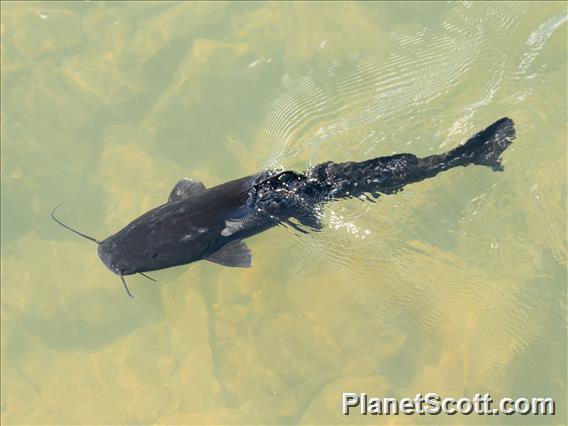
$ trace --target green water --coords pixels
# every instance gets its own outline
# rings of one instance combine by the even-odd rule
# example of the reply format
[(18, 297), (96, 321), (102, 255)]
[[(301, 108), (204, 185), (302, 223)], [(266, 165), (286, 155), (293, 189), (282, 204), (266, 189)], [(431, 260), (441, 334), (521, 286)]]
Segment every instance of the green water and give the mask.
[[(362, 424), (567, 424), (566, 346), (566, 91), (566, 4), (562, 2), (477, 3), (334, 3), (2, 2), (2, 424)], [(60, 219), (101, 240), (165, 199), (174, 183), (184, 175), (203, 181), (207, 187), (275, 165), (301, 170), (317, 162), (357, 160), (403, 152), (427, 155), (447, 150), (504, 115), (515, 119), (518, 138), (504, 156), (506, 171), (497, 174), (479, 166), (452, 170), (373, 204), (352, 199), (326, 206), (324, 231), (300, 237), (281, 227), (246, 240), (253, 254), (254, 267), (240, 271), (204, 261), (151, 274), (158, 284), (135, 275), (127, 280), (136, 299), (127, 298), (118, 279), (97, 258), (95, 245), (58, 227), (50, 218), (51, 209), (61, 201)], [(341, 392), (365, 392), (375, 397), (413, 397), (417, 392), (459, 397), (488, 392), (496, 399), (503, 397), (553, 397), (557, 403), (556, 416), (341, 416)]]

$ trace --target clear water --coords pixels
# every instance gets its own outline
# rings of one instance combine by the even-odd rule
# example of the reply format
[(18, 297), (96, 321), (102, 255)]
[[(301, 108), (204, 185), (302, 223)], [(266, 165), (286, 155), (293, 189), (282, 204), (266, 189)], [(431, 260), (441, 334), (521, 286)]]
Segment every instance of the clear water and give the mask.
[[(566, 423), (566, 164), (566, 4), (562, 2), (310, 3), (110, 3), (2, 2), (2, 424), (113, 424), (120, 423), (207, 424), (395, 424)], [(255, 267), (242, 271), (204, 262), (154, 273), (157, 284), (138, 276), (128, 279), (136, 300), (126, 297), (117, 278), (98, 261), (95, 245), (60, 228), (50, 220), (50, 210), (61, 201), (60, 218), (86, 233), (102, 239), (166, 199), (170, 189), (183, 175), (198, 179), (210, 186), (275, 165), (301, 170), (316, 162), (357, 160), (404, 151), (424, 155), (446, 151), (503, 115), (515, 119), (518, 139), (504, 155), (506, 171), (496, 174), (483, 167), (456, 169), (371, 204), (351, 199), (326, 206), (324, 231), (301, 238), (286, 229), (271, 230), (248, 240)], [(340, 392), (365, 392), (374, 396), (411, 397), (422, 391), (457, 397), (489, 392), (495, 397), (555, 397), (558, 415), (546, 417), (518, 416), (343, 417), (340, 413)]]

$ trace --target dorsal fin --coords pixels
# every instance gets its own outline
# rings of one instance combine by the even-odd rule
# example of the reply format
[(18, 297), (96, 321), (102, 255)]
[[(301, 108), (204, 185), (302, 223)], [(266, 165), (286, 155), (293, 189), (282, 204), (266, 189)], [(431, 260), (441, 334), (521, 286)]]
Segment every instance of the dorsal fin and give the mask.
[(206, 190), (205, 186), (202, 182), (188, 178), (184, 178), (178, 181), (171, 191), (168, 199), (168, 203), (178, 201), (185, 199), (194, 194), (202, 192)]
[(250, 250), (246, 244), (239, 240), (234, 240), (225, 245), (220, 249), (206, 258), (206, 260), (226, 266), (233, 267), (251, 267), (252, 263), (252, 256)]

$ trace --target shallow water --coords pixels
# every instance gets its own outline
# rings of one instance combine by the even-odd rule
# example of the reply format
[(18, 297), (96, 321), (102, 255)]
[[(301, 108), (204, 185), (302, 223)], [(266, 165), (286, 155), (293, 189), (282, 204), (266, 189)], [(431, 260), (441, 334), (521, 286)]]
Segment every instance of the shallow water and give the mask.
[[(477, 3), (112, 3), (2, 2), (2, 424), (114, 424), (118, 423), (209, 424), (388, 424), (566, 423), (566, 112), (566, 4), (561, 2)], [(240, 271), (205, 262), (153, 273), (158, 284), (137, 276), (128, 279), (136, 300), (126, 297), (118, 279), (99, 262), (94, 245), (56, 226), (48, 214), (61, 201), (60, 218), (86, 233), (102, 239), (166, 199), (170, 189), (183, 175), (201, 180), (207, 187), (275, 165), (300, 170), (319, 162), (357, 160), (403, 152), (427, 155), (447, 150), (504, 115), (515, 119), (518, 139), (504, 155), (505, 172), (495, 173), (481, 166), (455, 169), (372, 203), (349, 199), (325, 207), (325, 231), (300, 237), (281, 227), (246, 240), (253, 253), (254, 268)], [(404, 397), (429, 392), (456, 397), (488, 392), (494, 397), (553, 397), (558, 405), (556, 416), (412, 416), (370, 417), (341, 415), (341, 392), (364, 392), (376, 396)]]

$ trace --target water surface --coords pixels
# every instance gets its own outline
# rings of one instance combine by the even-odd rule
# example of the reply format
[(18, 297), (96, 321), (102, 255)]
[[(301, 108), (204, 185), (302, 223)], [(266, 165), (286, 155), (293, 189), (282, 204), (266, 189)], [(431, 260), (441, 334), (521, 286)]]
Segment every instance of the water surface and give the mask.
[[(566, 4), (561, 2), (310, 3), (2, 2), (2, 423), (7, 424), (106, 424), (129, 423), (190, 424), (395, 424), (566, 423)], [(156, 284), (137, 276), (128, 279), (136, 300), (126, 298), (118, 278), (100, 264), (93, 244), (59, 228), (49, 219), (50, 210), (61, 201), (60, 218), (86, 233), (102, 239), (166, 199), (171, 188), (183, 175), (202, 180), (208, 187), (273, 166), (303, 169), (319, 162), (357, 160), (403, 152), (428, 155), (450, 149), (503, 115), (515, 119), (518, 139), (504, 155), (506, 171), (496, 174), (483, 167), (455, 169), (372, 203), (346, 200), (325, 207), (325, 231), (301, 237), (282, 227), (248, 239), (255, 267), (242, 271), (204, 262), (154, 273)], [(340, 414), (340, 392), (365, 392), (371, 395), (401, 397), (430, 392), (456, 397), (488, 392), (494, 397), (554, 397), (559, 411), (555, 417), (345, 417)]]

